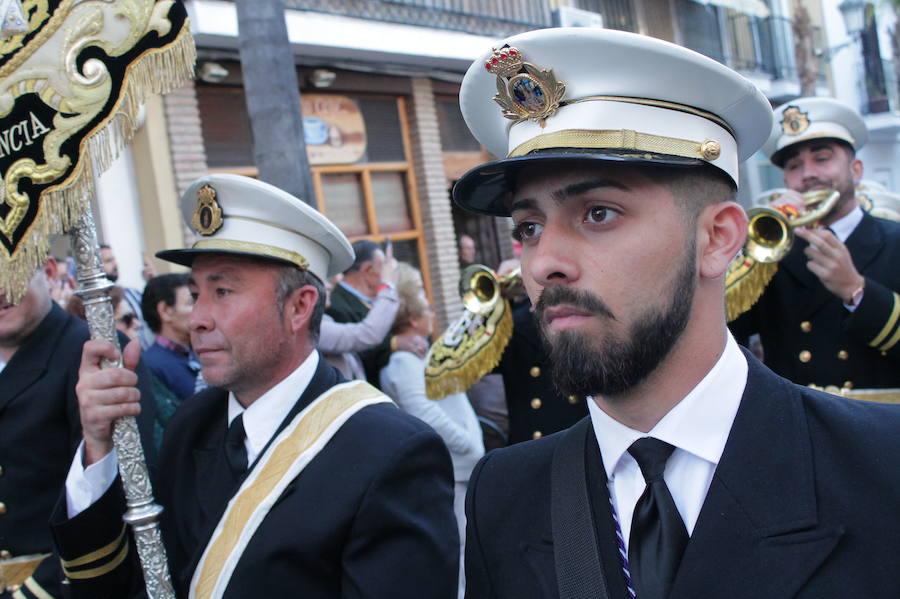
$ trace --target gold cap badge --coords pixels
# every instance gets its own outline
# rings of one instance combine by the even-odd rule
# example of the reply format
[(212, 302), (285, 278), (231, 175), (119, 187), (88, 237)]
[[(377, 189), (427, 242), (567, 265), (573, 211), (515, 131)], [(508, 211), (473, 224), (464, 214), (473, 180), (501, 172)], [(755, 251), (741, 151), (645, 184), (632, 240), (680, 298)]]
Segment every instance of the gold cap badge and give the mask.
[(538, 123), (543, 127), (546, 119), (555, 114), (565, 93), (566, 85), (555, 78), (552, 69), (541, 69), (533, 64), (524, 61), (523, 54), (516, 48), (507, 45), (499, 49), (495, 48), (484, 64), (487, 71), (497, 76), (497, 93), (493, 99), (501, 106), (503, 116), (518, 123), (528, 120)]
[(783, 112), (783, 119), (781, 122), (782, 129), (785, 135), (795, 136), (803, 133), (810, 125), (808, 114), (800, 111), (799, 107), (791, 105), (787, 107)]
[(223, 224), (223, 214), (221, 208), (216, 199), (216, 192), (214, 188), (207, 184), (202, 187), (198, 190), (198, 202), (192, 216), (192, 227), (200, 234), (206, 236), (214, 234)]

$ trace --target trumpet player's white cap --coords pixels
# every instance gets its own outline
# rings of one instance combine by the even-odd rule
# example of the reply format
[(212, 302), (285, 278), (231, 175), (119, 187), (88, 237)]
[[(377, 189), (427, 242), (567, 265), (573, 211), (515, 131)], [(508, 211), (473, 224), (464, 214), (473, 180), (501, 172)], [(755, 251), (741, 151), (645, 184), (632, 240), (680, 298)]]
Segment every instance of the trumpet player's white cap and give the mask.
[(191, 184), (180, 199), (184, 219), (197, 235), (197, 240), (190, 248), (166, 250), (156, 253), (159, 258), (189, 267), (199, 254), (230, 254), (256, 257), (293, 265), (310, 272), (322, 281), (345, 270), (353, 263), (354, 254), (351, 246), (342, 232), (322, 214), (296, 197), (272, 185), (247, 177), (228, 174), (216, 174), (202, 177)]
[(797, 98), (774, 109), (772, 131), (763, 149), (775, 166), (783, 167), (788, 148), (800, 143), (816, 139), (834, 139), (847, 143), (855, 152), (863, 147), (868, 138), (868, 132), (864, 121), (858, 112), (851, 107), (833, 98), (819, 97)]
[(708, 164), (718, 168), (737, 185), (739, 163), (757, 151), (768, 135), (771, 112), (770, 103), (750, 81), (714, 60), (683, 47), (646, 36), (617, 31), (589, 28), (555, 28), (528, 32), (508, 38), (485, 52), (468, 70), (461, 85), (460, 104), (465, 121), (476, 139), (500, 160), (482, 165), (464, 175), (453, 188), (454, 202), (471, 211), (499, 215), (509, 214), (505, 200), (517, 171), (535, 161), (597, 160), (692, 166)]

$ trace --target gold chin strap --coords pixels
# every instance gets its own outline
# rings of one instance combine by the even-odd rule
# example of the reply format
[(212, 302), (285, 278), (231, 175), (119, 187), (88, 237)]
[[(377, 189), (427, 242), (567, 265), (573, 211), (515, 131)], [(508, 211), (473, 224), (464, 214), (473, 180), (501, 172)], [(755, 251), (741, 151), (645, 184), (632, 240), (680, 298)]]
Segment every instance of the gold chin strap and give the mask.
[(526, 155), (535, 150), (554, 148), (621, 149), (677, 156), (712, 161), (718, 159), (721, 153), (721, 145), (715, 140), (693, 141), (655, 135), (628, 130), (587, 130), (571, 129), (539, 135), (526, 141), (515, 148), (508, 154), (510, 158)]
[(259, 243), (238, 240), (220, 239), (200, 239), (192, 245), (192, 249), (217, 250), (232, 251), (260, 255), (287, 261), (294, 264), (303, 270), (307, 270), (309, 266), (308, 260), (300, 254), (277, 247)]

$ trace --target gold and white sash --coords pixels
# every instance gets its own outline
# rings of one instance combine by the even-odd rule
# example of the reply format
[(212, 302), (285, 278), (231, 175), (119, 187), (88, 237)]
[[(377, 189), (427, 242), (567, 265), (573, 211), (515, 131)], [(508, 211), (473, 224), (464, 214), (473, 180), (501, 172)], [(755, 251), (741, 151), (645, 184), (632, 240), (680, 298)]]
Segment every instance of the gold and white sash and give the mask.
[(392, 401), (377, 389), (363, 381), (353, 381), (332, 387), (294, 417), (292, 421), (269, 446), (229, 503), (198, 563), (191, 582), (189, 597), (193, 599), (217, 599), (222, 597), (245, 548), (271, 508), (286, 488), (318, 454), (347, 420), (365, 406)]

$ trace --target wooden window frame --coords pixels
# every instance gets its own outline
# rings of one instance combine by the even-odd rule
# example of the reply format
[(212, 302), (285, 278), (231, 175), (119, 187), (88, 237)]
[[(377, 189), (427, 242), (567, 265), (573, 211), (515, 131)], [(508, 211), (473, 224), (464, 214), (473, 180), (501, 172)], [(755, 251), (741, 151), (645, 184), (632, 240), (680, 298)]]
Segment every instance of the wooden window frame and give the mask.
[[(377, 99), (395, 99), (398, 114), (404, 151), (404, 161), (327, 165), (311, 165), (317, 209), (327, 217), (322, 182), (322, 175), (333, 174), (354, 174), (360, 177), (364, 206), (369, 233), (365, 235), (347, 236), (351, 243), (363, 239), (382, 243), (388, 236), (394, 241), (415, 241), (423, 281), (428, 299), (432, 301), (431, 281), (423, 228), (412, 154), (411, 136), (407, 112), (407, 99), (403, 96), (380, 94), (361, 94), (355, 93), (350, 96)], [(387, 172), (398, 173), (404, 176), (406, 197), (413, 228), (401, 232), (385, 234), (379, 231), (370, 175), (375, 172)], [(258, 178), (258, 169), (254, 166), (246, 167), (229, 167), (208, 169), (210, 173), (233, 173)]]

